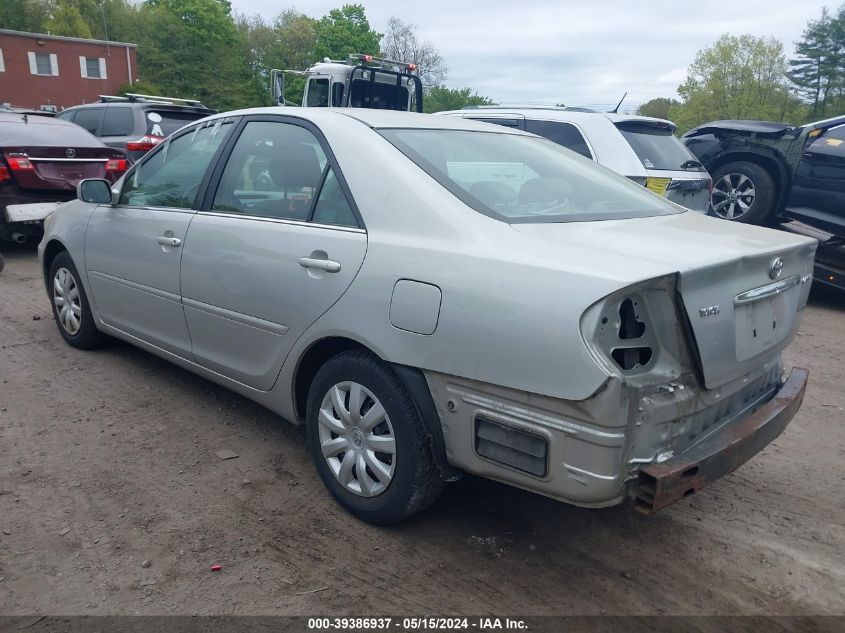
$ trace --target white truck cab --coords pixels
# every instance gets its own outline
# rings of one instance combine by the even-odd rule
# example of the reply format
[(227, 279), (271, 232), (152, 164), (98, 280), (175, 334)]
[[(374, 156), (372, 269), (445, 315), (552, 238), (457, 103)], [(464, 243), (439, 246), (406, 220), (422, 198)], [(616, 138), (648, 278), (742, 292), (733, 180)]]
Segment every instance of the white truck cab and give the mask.
[(285, 74), (303, 76), (306, 81), (301, 107), (348, 107), (422, 112), (423, 101), (422, 86), (419, 78), (416, 74), (416, 65), (362, 54), (352, 54), (345, 62), (327, 58), (304, 71), (271, 70), (271, 87), (274, 99), (280, 105), (295, 105), (283, 99)]

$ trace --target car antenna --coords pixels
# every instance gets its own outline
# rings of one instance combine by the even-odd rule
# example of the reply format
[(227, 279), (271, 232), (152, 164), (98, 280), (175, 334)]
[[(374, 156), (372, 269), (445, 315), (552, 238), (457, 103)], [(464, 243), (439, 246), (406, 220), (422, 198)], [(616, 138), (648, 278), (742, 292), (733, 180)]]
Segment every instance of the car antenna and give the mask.
[(626, 91), (614, 109), (609, 112), (612, 113), (618, 113), (618, 110), (627, 95), (627, 91)]

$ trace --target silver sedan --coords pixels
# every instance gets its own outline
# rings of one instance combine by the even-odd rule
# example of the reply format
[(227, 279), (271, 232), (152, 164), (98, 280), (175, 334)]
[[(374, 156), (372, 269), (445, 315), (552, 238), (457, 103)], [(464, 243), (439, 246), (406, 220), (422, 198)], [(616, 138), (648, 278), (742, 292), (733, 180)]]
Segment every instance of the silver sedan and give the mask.
[(100, 179), (80, 182), (77, 200), (62, 206), (47, 219), (39, 253), (59, 332), (74, 348), (93, 349), (111, 336), (125, 340), (257, 401), (293, 423), (304, 423), (317, 472), (339, 503), (363, 520), (384, 524), (403, 520), (434, 502), (444, 485), (468, 471), (579, 505), (598, 507), (627, 501), (647, 513), (674, 502), (738, 467), (779, 434), (800, 406), (807, 375), (801, 368), (784, 375), (780, 353), (793, 336), (809, 292), (815, 242), (786, 233), (714, 220), (686, 210), (554, 143), (516, 130), (461, 119), (382, 111), (266, 108), (224, 113), (186, 126), (144, 157), (115, 187)]

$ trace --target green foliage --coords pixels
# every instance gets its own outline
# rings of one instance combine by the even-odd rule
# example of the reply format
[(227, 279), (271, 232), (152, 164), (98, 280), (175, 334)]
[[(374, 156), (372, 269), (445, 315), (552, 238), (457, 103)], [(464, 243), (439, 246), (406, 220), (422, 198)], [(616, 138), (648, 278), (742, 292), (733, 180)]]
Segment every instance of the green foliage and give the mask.
[(316, 42), (315, 49), (318, 59), (326, 57), (333, 59), (345, 60), (349, 54), (358, 53), (377, 55), (379, 51), (379, 45), (382, 35), (371, 28), (362, 5), (348, 4), (339, 9), (334, 9), (315, 23), (314, 28)]
[(669, 119), (670, 113), (670, 109), (674, 106), (679, 106), (680, 102), (674, 99), (658, 97), (650, 100), (640, 105), (637, 111), (638, 115), (663, 119)]
[(680, 131), (685, 131), (701, 123), (717, 119), (758, 119), (782, 121), (795, 116), (803, 116), (799, 102), (790, 92), (787, 80), (787, 66), (782, 43), (775, 39), (748, 35), (734, 36), (725, 34), (712, 46), (699, 51), (689, 68), (686, 80), (678, 89), (682, 104), (669, 107), (670, 118), (678, 124)]
[(812, 118), (820, 118), (841, 113), (843, 104), (843, 91), (845, 87), (845, 19), (845, 5), (842, 5), (835, 16), (831, 16), (827, 8), (823, 8), (819, 19), (809, 21), (800, 41), (796, 45), (796, 57), (788, 61), (791, 68), (789, 75), (795, 87), (796, 91), (810, 106), (810, 114)]
[(50, 16), (45, 25), (48, 32), (58, 35), (76, 37), (89, 38), (93, 37), (91, 29), (81, 13), (83, 8), (89, 11), (97, 7), (90, 2), (73, 0), (57, 0), (54, 5)]
[(29, 32), (43, 32), (47, 29), (45, 27), (54, 4), (49, 0), (3, 0), (2, 7), (0, 11), (0, 28)]
[(434, 86), (426, 90), (423, 103), (425, 112), (430, 113), (448, 110), (456, 110), (467, 106), (476, 105), (494, 105), (494, 101), (490, 98), (473, 93), (471, 88), (450, 89), (443, 86)]

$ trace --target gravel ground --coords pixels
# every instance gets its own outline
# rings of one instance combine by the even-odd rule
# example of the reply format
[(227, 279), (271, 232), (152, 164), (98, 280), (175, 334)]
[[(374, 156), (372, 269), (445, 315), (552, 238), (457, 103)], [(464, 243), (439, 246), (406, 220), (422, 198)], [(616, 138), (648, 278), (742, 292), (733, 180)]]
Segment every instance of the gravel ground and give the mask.
[[(32, 249), (7, 252), (7, 268), (0, 276), (0, 613), (97, 614), (520, 614), (845, 614), (845, 374), (842, 349), (845, 338), (845, 301), (838, 294), (814, 293), (798, 335), (786, 354), (787, 364), (809, 367), (812, 376), (803, 408), (782, 436), (743, 468), (689, 499), (651, 517), (623, 508), (583, 510), (472, 476), (448, 488), (441, 500), (422, 516), (397, 527), (380, 529), (358, 522), (337, 507), (320, 483), (305, 451), (304, 434), (257, 405), (119, 341), (98, 352), (79, 352), (64, 344), (55, 328)], [(214, 454), (219, 448), (235, 451), (239, 457), (223, 461)]]

